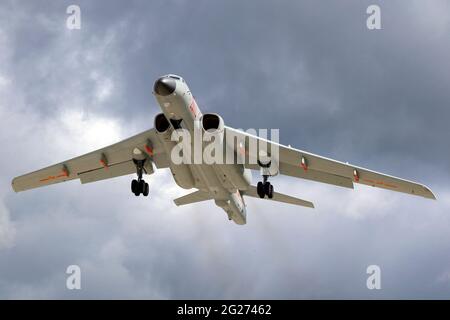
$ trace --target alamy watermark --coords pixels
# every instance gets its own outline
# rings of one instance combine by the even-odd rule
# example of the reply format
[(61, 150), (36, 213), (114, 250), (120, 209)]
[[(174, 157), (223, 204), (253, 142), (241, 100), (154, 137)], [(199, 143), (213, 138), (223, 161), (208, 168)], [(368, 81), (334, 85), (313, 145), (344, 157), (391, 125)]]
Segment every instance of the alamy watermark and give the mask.
[[(71, 4), (66, 9), (66, 14), (70, 15), (66, 18), (66, 27), (71, 30), (77, 30), (81, 29), (81, 9), (79, 5)], [(369, 15), (366, 20), (366, 25), (369, 30), (381, 30), (381, 10), (380, 6), (374, 4), (368, 6), (365, 13)]]
[(66, 274), (70, 275), (66, 278), (66, 288), (69, 290), (80, 290), (81, 288), (81, 268), (77, 265), (69, 265), (66, 270)]
[(72, 30), (77, 30), (81, 29), (81, 8), (77, 5), (71, 5), (67, 7), (66, 12), (69, 15), (66, 20), (66, 25), (67, 29)]
[(375, 290), (373, 289), (380, 290), (381, 288), (381, 268), (377, 265), (369, 265), (366, 270), (366, 273), (370, 276), (367, 278), (366, 285), (369, 290)]
[(366, 21), (366, 25), (369, 30), (380, 30), (381, 28), (381, 10), (379, 6), (377, 5), (371, 5), (367, 7), (366, 12), (369, 15)]
[[(201, 128), (199, 121), (195, 121), (195, 127), (193, 131), (193, 138), (190, 130), (184, 129), (177, 129), (171, 132), (170, 140), (175, 144), (170, 153), (171, 160), (175, 165), (186, 164), (257, 164), (264, 166), (274, 164), (278, 164), (279, 158), (279, 129), (249, 129), (244, 132), (239, 130), (218, 130), (205, 131)], [(268, 140), (269, 136), (270, 131), (270, 141)]]

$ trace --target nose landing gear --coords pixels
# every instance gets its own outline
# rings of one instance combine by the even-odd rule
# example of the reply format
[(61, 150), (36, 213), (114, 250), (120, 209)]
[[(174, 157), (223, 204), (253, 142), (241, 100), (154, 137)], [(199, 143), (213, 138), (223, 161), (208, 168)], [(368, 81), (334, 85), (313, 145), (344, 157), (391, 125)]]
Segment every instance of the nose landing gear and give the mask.
[(268, 177), (267, 175), (263, 175), (263, 182), (258, 182), (257, 187), (257, 193), (260, 198), (264, 198), (267, 195), (268, 198), (271, 199), (273, 198), (273, 191), (274, 189), (272, 184), (268, 181)]
[(131, 190), (135, 195), (136, 196), (140, 196), (138, 195), (143, 194), (143, 196), (148, 196), (149, 192), (149, 185), (142, 178), (143, 172), (146, 171), (144, 167), (145, 159), (143, 160), (137, 160), (133, 159), (134, 164), (135, 163), (137, 171), (138, 179), (133, 179), (131, 183)]

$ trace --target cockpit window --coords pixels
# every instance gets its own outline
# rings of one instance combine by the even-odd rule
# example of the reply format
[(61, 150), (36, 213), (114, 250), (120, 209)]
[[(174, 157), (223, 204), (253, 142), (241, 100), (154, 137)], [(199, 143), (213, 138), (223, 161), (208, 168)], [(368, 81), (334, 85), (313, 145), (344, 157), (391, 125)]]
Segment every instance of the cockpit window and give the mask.
[(167, 77), (178, 80), (184, 83), (185, 82), (183, 78), (174, 74), (169, 74), (165, 76)]

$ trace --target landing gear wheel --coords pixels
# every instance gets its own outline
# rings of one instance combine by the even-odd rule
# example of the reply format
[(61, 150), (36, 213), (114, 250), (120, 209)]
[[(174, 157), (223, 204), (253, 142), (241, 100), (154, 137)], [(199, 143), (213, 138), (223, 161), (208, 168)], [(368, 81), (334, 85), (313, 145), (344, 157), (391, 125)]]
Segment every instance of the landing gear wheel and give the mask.
[(149, 192), (149, 187), (148, 183), (144, 183), (144, 186), (142, 194), (145, 196), (148, 196)]
[(264, 194), (268, 196), (269, 194), (271, 184), (269, 182), (265, 182), (264, 185)]
[(264, 188), (264, 184), (262, 182), (258, 182), (257, 185), (257, 193), (260, 198), (264, 198), (265, 194)]
[(269, 176), (267, 175), (263, 175), (263, 181), (258, 182), (257, 187), (257, 193), (260, 198), (263, 198), (267, 195), (268, 198), (271, 199), (273, 198), (274, 187), (273, 186), (268, 180)]
[(140, 180), (139, 182), (138, 180), (138, 187), (139, 193), (144, 193), (145, 187), (145, 182), (144, 180)]
[(131, 189), (132, 193), (136, 193), (138, 186), (138, 181), (135, 179), (133, 179), (131, 183)]
[(269, 184), (268, 191), (267, 195), (269, 199), (272, 199), (273, 197), (273, 185)]
[(273, 197), (273, 185), (271, 185), (271, 183), (267, 181), (263, 184), (264, 188), (263, 193), (264, 191), (264, 195), (267, 195), (269, 199), (272, 199)]

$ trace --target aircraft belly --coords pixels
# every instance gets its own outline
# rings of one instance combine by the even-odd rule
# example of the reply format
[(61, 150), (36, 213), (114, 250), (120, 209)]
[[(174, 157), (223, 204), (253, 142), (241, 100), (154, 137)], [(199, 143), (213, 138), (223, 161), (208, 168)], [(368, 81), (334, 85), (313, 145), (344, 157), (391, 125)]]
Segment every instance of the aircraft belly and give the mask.
[(233, 164), (214, 164), (213, 167), (217, 177), (222, 185), (230, 192), (234, 192), (237, 190), (246, 190), (251, 183), (252, 177), (251, 170), (243, 168), (243, 165)]
[(170, 161), (170, 157), (172, 150), (176, 145), (177, 143), (171, 140), (171, 132), (166, 132), (168, 133), (158, 134), (157, 136), (164, 149), (166, 154), (169, 155), (169, 167), (173, 177), (178, 186), (185, 189), (190, 189), (195, 186), (195, 182), (190, 169), (187, 164), (181, 164), (177, 165)]
[(211, 193), (211, 194), (215, 199), (219, 199), (226, 198), (227, 194), (227, 191), (218, 179), (213, 167), (211, 165), (200, 164), (196, 165), (190, 165), (195, 175), (199, 177), (203, 185), (205, 190)]
[(246, 205), (239, 190), (233, 193), (229, 193), (226, 199), (215, 200), (215, 204), (226, 212), (228, 216), (229, 220), (233, 220), (236, 224), (241, 225), (246, 224)]

